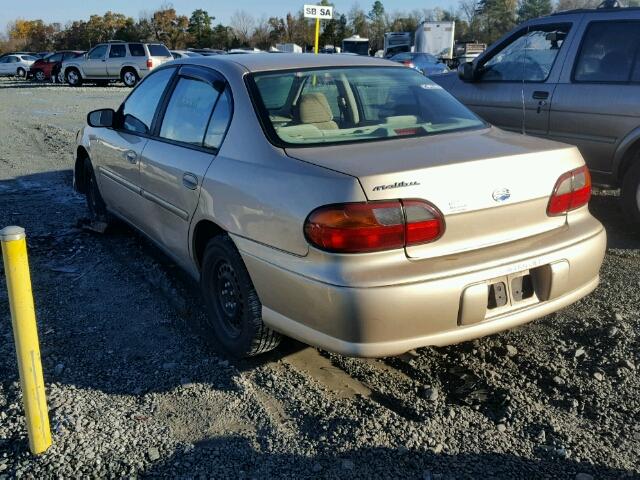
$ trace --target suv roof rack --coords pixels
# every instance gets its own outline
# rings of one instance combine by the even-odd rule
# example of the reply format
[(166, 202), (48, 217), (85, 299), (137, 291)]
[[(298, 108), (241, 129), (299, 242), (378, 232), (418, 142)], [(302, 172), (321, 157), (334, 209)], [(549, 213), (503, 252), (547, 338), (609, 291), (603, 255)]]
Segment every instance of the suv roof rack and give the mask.
[(129, 43), (123, 40), (121, 40), (111, 39), (104, 43)]
[[(576, 9), (568, 10), (552, 13), (551, 16), (558, 16), (570, 14), (595, 14), (605, 12), (614, 12), (623, 10), (626, 11), (640, 11), (640, 7), (623, 7), (618, 4), (616, 0), (604, 0), (597, 8), (589, 9)], [(619, 6), (610, 6), (616, 4)]]

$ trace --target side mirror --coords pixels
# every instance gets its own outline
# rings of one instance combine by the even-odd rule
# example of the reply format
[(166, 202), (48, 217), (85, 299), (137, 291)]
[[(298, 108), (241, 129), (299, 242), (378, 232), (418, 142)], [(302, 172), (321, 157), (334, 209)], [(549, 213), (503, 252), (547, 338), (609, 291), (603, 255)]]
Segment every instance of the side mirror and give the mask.
[(459, 78), (465, 82), (474, 82), (476, 79), (476, 68), (472, 62), (467, 62), (459, 65), (458, 70), (458, 74)]
[(89, 126), (99, 128), (104, 127), (108, 128), (114, 126), (115, 111), (112, 109), (101, 109), (90, 112), (87, 116), (87, 122)]

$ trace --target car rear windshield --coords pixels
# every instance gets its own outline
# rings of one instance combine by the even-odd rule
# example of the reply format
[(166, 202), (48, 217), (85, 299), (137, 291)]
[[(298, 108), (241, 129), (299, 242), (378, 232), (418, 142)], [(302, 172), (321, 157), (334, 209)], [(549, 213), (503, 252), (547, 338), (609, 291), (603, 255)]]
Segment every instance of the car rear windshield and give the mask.
[(351, 142), (371, 141), (393, 138), (426, 136), (459, 130), (484, 127), (485, 123), (477, 117), (438, 85), (414, 70), (403, 67), (361, 67), (357, 68), (331, 68), (312, 70), (284, 71), (253, 74), (249, 81), (255, 104), (266, 131), (273, 143), (287, 145), (312, 145)]
[(150, 55), (150, 56), (155, 57), (170, 57), (172, 56), (170, 52), (166, 47), (165, 45), (161, 44), (149, 44), (148, 47)]

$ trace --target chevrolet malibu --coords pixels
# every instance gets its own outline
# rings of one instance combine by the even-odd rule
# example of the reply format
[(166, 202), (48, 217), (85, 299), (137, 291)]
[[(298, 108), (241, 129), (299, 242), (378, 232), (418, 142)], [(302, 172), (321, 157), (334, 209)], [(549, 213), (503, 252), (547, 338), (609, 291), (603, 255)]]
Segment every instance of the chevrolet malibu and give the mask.
[(576, 147), (506, 132), (488, 125), (420, 73), (385, 60), (349, 56), (261, 55), (198, 57), (173, 61), (152, 71), (116, 110), (100, 109), (88, 114), (88, 126), (78, 133), (74, 184), (85, 195), (93, 221), (125, 220), (153, 241), (199, 282), (209, 321), (208, 330), (222, 352), (245, 357), (274, 349), (283, 334), (328, 350), (354, 356), (388, 356), (426, 345), (447, 345), (511, 328), (558, 310), (589, 294), (597, 285), (606, 242), (605, 229), (589, 214), (590, 175)]

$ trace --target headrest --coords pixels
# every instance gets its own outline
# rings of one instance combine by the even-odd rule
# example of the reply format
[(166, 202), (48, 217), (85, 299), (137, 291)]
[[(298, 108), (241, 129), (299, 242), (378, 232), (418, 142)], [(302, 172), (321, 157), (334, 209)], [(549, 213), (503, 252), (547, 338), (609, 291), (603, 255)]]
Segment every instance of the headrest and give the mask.
[(300, 122), (304, 124), (311, 124), (328, 122), (332, 121), (333, 117), (330, 107), (325, 95), (322, 93), (310, 93), (302, 96), (299, 102), (299, 112)]

